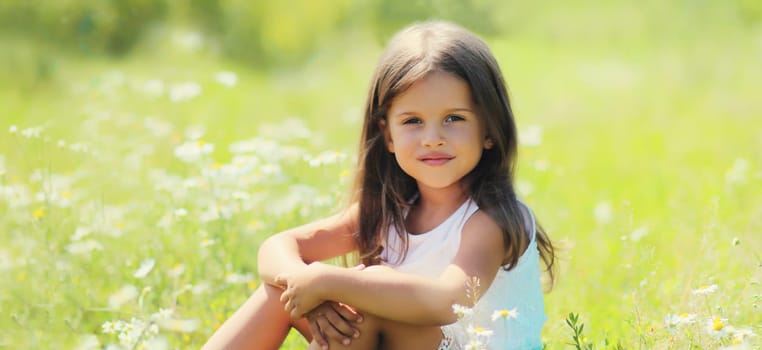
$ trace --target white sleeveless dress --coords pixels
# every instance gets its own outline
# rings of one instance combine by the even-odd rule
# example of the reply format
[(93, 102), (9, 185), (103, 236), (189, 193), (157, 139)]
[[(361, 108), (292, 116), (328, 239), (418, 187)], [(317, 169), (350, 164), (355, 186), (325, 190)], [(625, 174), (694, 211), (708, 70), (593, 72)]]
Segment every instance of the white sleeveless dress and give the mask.
[[(540, 277), (539, 254), (535, 237), (536, 229), (534, 217), (528, 207), (522, 203), (530, 217), (529, 227), (530, 241), (526, 250), (519, 259), (516, 266), (508, 272), (500, 267), (491, 285), (473, 308), (471, 316), (455, 323), (442, 327), (448, 346), (440, 346), (440, 349), (462, 349), (475, 337), (467, 332), (468, 326), (479, 327), (493, 331), (488, 338), (487, 349), (542, 349), (540, 334), (546, 318)], [(467, 221), (479, 208), (473, 200), (469, 199), (441, 224), (430, 231), (416, 235), (408, 234), (409, 245), (407, 255), (404, 259), (401, 258), (402, 244), (394, 229), (390, 229), (387, 241), (381, 256), (386, 265), (399, 271), (436, 278), (441, 275), (454, 258), (460, 245), (462, 229)], [(500, 317), (493, 322), (492, 317), (495, 311), (515, 309), (518, 314), (516, 318)]]

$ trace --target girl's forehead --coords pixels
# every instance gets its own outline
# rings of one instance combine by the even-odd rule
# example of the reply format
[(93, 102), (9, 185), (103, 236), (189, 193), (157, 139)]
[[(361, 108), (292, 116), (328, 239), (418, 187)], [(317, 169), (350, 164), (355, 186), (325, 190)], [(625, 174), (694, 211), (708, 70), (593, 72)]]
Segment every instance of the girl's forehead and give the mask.
[(392, 99), (389, 112), (392, 115), (409, 112), (421, 112), (418, 110), (434, 110), (438, 108), (449, 108), (472, 109), (474, 105), (470, 86), (466, 81), (455, 75), (447, 72), (435, 71), (413, 82), (404, 90), (398, 94)]

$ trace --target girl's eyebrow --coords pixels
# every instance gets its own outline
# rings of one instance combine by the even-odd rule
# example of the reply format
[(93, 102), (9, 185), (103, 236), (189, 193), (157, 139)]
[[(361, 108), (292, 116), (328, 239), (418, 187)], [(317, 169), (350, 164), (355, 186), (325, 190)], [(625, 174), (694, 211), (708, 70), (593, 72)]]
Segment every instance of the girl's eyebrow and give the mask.
[[(475, 113), (472, 109), (465, 107), (458, 107), (456, 108), (446, 109), (444, 114), (447, 114), (457, 112), (467, 112), (472, 114), (476, 114)], [(409, 115), (415, 115), (419, 114), (419, 113), (412, 111), (406, 111), (395, 114), (394, 117), (401, 117)]]

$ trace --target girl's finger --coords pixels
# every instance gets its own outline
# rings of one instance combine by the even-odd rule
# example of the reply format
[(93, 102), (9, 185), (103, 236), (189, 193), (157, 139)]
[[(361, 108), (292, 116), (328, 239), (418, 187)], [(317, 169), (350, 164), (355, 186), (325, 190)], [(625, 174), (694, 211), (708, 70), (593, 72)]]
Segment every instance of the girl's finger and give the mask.
[(324, 333), (326, 337), (334, 340), (341, 343), (346, 346), (351, 343), (351, 338), (337, 330), (325, 316), (318, 317), (317, 321), (320, 328)]
[(314, 317), (308, 317), (308, 326), (312, 334), (314, 341), (324, 349), (328, 349), (328, 342), (320, 328), (317, 322), (319, 315)]
[(338, 303), (331, 303), (331, 307), (346, 320), (353, 322), (358, 323), (362, 322), (362, 315), (358, 312), (352, 308), (344, 304)]
[(274, 282), (278, 285), (283, 286), (287, 286), (287, 276), (280, 274), (282, 275), (277, 275), (274, 280)]
[(351, 338), (355, 338), (359, 337), (359, 330), (353, 327), (351, 323), (334, 310), (333, 309), (324, 315), (333, 328), (343, 335), (344, 337)]

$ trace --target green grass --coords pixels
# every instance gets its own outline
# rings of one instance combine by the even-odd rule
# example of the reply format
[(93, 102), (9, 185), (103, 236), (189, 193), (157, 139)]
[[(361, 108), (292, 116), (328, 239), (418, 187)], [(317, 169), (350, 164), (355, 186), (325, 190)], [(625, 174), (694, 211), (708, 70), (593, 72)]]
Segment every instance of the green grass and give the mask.
[[(256, 249), (268, 235), (327, 214), (341, 205), (349, 182), (367, 84), (380, 50), (371, 40), (363, 47), (344, 48), (337, 42), (300, 67), (266, 70), (230, 61), (210, 51), (189, 52), (171, 45), (167, 37), (123, 60), (75, 56), (13, 37), (1, 38), (9, 53), (0, 90), (0, 246), (0, 348), (71, 348), (93, 334), (101, 345), (120, 342), (116, 336), (101, 331), (105, 321), (148, 319), (160, 309), (174, 309), (174, 318), (199, 321), (193, 332), (181, 332), (165, 324), (155, 339), (165, 339), (172, 348), (198, 348), (220, 323), (239, 306), (256, 285)], [(543, 335), (549, 349), (568, 347), (574, 333), (564, 320), (574, 312), (585, 325), (583, 342), (610, 349), (618, 342), (630, 349), (673, 348), (715, 348), (732, 340), (713, 337), (705, 326), (712, 315), (737, 328), (748, 328), (758, 335), (746, 341), (753, 347), (762, 345), (762, 285), (762, 106), (756, 100), (762, 79), (762, 35), (757, 24), (741, 21), (730, 6), (673, 4), (669, 13), (620, 3), (592, 11), (565, 12), (563, 7), (528, 19), (507, 36), (488, 39), (504, 70), (521, 131), (536, 125), (542, 130), (542, 142), (520, 147), (519, 176), (521, 193), (560, 248), (559, 280), (546, 298), (548, 319)], [(203, 86), (200, 96), (173, 104), (166, 92), (154, 97), (139, 90), (149, 79), (160, 79), (167, 86), (192, 80)], [(204, 126), (203, 142), (215, 145), (214, 152), (193, 163), (183, 163), (172, 152), (187, 139), (188, 126)], [(247, 171), (244, 162), (235, 167), (229, 144), (257, 136), (278, 143), (275, 151), (255, 150), (259, 163)], [(335, 163), (311, 168), (302, 156), (335, 150), (347, 156)], [(665, 316), (695, 313), (697, 320), (672, 332), (665, 326)], [(229, 88), (214, 81), (214, 74), (223, 70), (236, 72), (239, 83)], [(119, 305), (108, 303), (119, 289), (130, 284), (138, 294)], [(155, 267), (143, 278), (133, 276), (141, 263), (153, 258)], [(301, 138), (286, 118), (298, 118), (310, 135)], [(71, 253), (76, 242), (91, 242), (91, 253)], [(303, 342), (292, 334), (283, 349), (303, 349)], [(717, 284), (717, 291), (707, 296), (692, 293), (701, 286)], [(22, 136), (23, 129), (44, 126), (38, 138)], [(146, 123), (147, 117), (167, 124), (166, 134)], [(88, 153), (71, 150), (76, 143), (88, 146)], [(215, 172), (239, 171), (236, 176), (223, 176)], [(228, 280), (240, 275), (241, 284)]]

